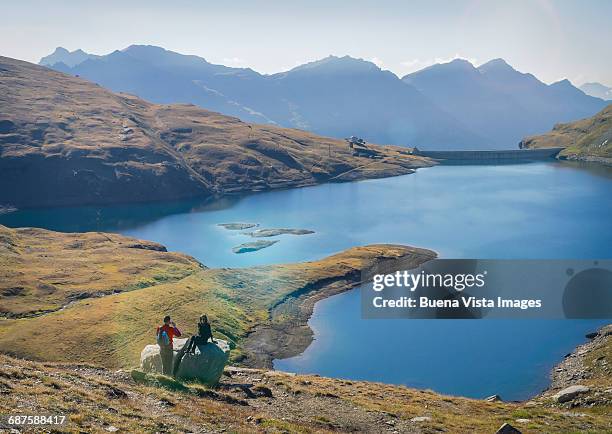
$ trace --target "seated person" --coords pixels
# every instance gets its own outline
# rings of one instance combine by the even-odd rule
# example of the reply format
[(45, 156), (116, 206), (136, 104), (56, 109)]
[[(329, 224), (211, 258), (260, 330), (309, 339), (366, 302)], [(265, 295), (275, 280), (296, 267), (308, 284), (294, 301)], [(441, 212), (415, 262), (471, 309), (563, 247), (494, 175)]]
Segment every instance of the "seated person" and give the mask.
[(191, 336), (183, 347), (179, 350), (175, 361), (173, 373), (176, 377), (181, 361), (185, 354), (190, 353), (194, 354), (197, 346), (207, 344), (209, 339), (215, 344), (215, 341), (212, 334), (211, 327), (206, 315), (201, 315), (198, 324), (198, 335)]

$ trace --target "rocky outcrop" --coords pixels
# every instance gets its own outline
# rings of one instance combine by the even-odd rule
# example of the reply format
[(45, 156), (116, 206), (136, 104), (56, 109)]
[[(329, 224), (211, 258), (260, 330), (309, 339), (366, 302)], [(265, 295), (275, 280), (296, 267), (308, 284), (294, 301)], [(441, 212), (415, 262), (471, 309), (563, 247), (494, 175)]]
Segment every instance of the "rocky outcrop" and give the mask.
[[(212, 386), (217, 384), (223, 373), (224, 368), (229, 359), (230, 349), (229, 345), (226, 341), (217, 339), (215, 343), (197, 346), (194, 353), (185, 354), (182, 360), (177, 373), (177, 378), (184, 380), (194, 380)], [(148, 345), (142, 350), (140, 363), (143, 371), (147, 372), (162, 373), (162, 365), (159, 345)], [(186, 344), (187, 339), (174, 339), (174, 356), (173, 360), (176, 364), (177, 355), (178, 351)]]
[(259, 226), (259, 224), (255, 223), (221, 223), (217, 225), (228, 230), (242, 230), (251, 228)]
[(604, 339), (610, 336), (612, 336), (612, 324), (603, 327), (596, 332), (592, 333), (590, 337), (587, 334), (587, 338), (592, 339), (594, 339), (598, 337), (602, 339)]
[(246, 253), (255, 252), (271, 246), (278, 242), (278, 240), (269, 241), (267, 240), (260, 240), (254, 242), (244, 243), (233, 248), (232, 251), (237, 254), (241, 254)]
[(306, 235), (315, 233), (314, 231), (305, 229), (297, 229), (281, 228), (276, 229), (260, 229), (250, 232), (244, 233), (252, 237), (258, 238), (263, 237), (272, 237), (280, 235), (287, 235), (285, 234), (294, 235)]
[(579, 395), (591, 391), (588, 387), (580, 385), (575, 385), (566, 388), (558, 392), (553, 396), (555, 400), (559, 403), (564, 403), (572, 400)]

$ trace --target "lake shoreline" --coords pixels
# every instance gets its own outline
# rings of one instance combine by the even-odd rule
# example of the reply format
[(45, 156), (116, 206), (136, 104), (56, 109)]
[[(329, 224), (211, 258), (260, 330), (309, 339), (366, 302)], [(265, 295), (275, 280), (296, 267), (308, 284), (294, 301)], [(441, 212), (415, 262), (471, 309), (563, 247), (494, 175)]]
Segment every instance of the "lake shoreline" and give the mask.
[[(367, 282), (370, 275), (367, 270), (354, 270), (339, 277), (314, 280), (299, 290), (284, 297), (269, 309), (269, 320), (265, 323), (257, 325), (244, 340), (243, 346), (247, 357), (240, 363), (246, 367), (273, 369), (273, 360), (296, 356), (304, 352), (313, 341), (314, 333), (308, 323), (314, 311), (315, 304), (319, 301), (353, 289)], [(407, 246), (396, 246), (405, 249), (402, 255), (393, 257), (381, 252), (373, 267), (380, 269), (412, 269), (427, 261), (438, 257), (438, 253), (428, 249), (418, 248)]]
[(612, 158), (608, 157), (599, 156), (583, 155), (569, 155), (558, 158), (559, 161), (571, 161), (592, 164), (600, 165), (608, 168), (612, 167)]
[[(606, 364), (600, 363), (606, 359), (604, 355), (606, 348), (612, 346), (612, 322), (591, 332), (584, 337), (588, 340), (577, 346), (550, 370), (550, 385), (534, 398), (549, 399), (563, 389), (577, 385), (589, 385), (590, 403), (602, 404), (605, 399), (605, 394), (610, 394), (609, 390), (605, 391), (606, 384), (598, 384), (597, 379), (601, 377), (602, 371), (606, 372)], [(585, 399), (582, 395), (579, 399)]]
[[(265, 351), (256, 358), (248, 357), (240, 362), (242, 366), (257, 369), (268, 369), (280, 372), (286, 372), (273, 366), (276, 359), (286, 359), (301, 355), (314, 342), (314, 332), (308, 323), (312, 317), (316, 303), (326, 299), (354, 289), (369, 281), (346, 280), (329, 282), (318, 287), (314, 287), (296, 297), (286, 296), (270, 312), (271, 321), (258, 326), (248, 335), (243, 344), (245, 348), (252, 349), (260, 345)], [(542, 400), (548, 403), (553, 395), (563, 389), (576, 384), (582, 384), (581, 380), (593, 378), (592, 368), (588, 366), (587, 359), (593, 352), (612, 342), (612, 323), (597, 328), (585, 335), (586, 342), (579, 343), (571, 351), (553, 365), (548, 372), (549, 384), (538, 392), (533, 392), (524, 399), (503, 400), (504, 402), (525, 403)], [(274, 324), (276, 318), (286, 314), (286, 305), (297, 314), (294, 318), (282, 320)], [(317, 375), (297, 371), (296, 375)], [(472, 399), (460, 394), (449, 396)], [(403, 384), (382, 382), (394, 386), (400, 386)], [(371, 382), (374, 380), (350, 380), (355, 381)], [(386, 265), (393, 267), (391, 259)], [(330, 378), (339, 379), (344, 377), (330, 376)], [(439, 255), (435, 252), (436, 256), (430, 259), (436, 259)]]
[[(296, 300), (284, 300), (280, 303), (292, 303), (297, 304), (298, 316), (273, 327), (268, 324), (259, 325), (245, 340), (244, 347), (251, 347), (264, 344), (265, 349), (265, 357), (257, 359), (257, 363), (253, 363), (254, 359), (247, 358), (240, 364), (250, 368), (261, 369), (270, 369), (281, 372), (286, 372), (281, 369), (276, 369), (273, 364), (274, 360), (291, 358), (302, 354), (314, 342), (314, 333), (308, 323), (314, 312), (315, 303), (328, 298), (354, 289), (367, 282), (348, 282), (340, 286), (329, 285), (305, 294)], [(595, 350), (600, 349), (603, 343), (607, 344), (612, 342), (612, 323), (586, 334), (587, 341), (579, 344), (552, 366), (548, 372), (549, 384), (546, 388), (523, 399), (503, 401), (517, 403), (527, 403), (537, 400), (549, 401), (556, 392), (576, 384), (582, 384), (582, 379), (589, 379), (593, 377), (592, 370), (585, 361)], [(383, 383), (398, 387), (403, 384), (383, 381)], [(473, 399), (460, 394), (450, 394), (454, 397)], [(297, 372), (298, 375), (317, 375), (301, 372)], [(374, 380), (352, 380), (350, 381), (371, 382)], [(329, 376), (338, 380), (344, 377)], [(273, 319), (275, 314), (273, 309), (270, 314)], [(406, 386), (418, 389), (418, 387)]]

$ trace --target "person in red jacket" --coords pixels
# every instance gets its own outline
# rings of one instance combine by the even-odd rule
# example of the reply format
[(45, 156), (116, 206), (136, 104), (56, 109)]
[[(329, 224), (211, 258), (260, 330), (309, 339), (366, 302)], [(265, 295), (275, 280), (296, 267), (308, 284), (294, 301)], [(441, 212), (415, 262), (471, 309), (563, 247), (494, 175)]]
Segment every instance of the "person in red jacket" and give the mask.
[(160, 348), (160, 353), (162, 364), (163, 374), (168, 375), (172, 375), (173, 371), (173, 338), (182, 336), (180, 331), (175, 324), (168, 315), (163, 318), (163, 325), (157, 327), (156, 335), (157, 337), (157, 342)]

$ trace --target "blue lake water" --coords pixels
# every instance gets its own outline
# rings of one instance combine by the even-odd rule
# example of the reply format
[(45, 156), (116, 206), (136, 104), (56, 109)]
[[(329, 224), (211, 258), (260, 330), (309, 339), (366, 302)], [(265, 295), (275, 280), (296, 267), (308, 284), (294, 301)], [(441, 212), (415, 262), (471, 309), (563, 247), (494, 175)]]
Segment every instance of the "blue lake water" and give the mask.
[[(0, 223), (10, 226), (32, 226), (64, 231), (113, 231), (162, 243), (172, 250), (189, 253), (210, 267), (236, 267), (317, 259), (353, 246), (371, 243), (399, 243), (431, 248), (446, 258), (612, 258), (612, 172), (608, 169), (552, 162), (513, 165), (443, 166), (418, 170), (416, 174), (400, 177), (262, 193), (207, 205), (195, 202), (119, 206), (26, 210), (0, 216)], [(310, 323), (315, 332), (315, 342), (299, 357), (274, 362), (276, 368), (338, 377), (384, 381), (475, 397), (496, 393), (507, 399), (523, 399), (545, 388), (550, 368), (603, 321), (576, 321), (362, 320), (357, 289), (319, 302)], [(278, 244), (254, 253), (234, 254), (231, 248), (254, 238), (216, 225), (229, 222), (254, 222), (268, 228), (281, 227), (312, 229), (315, 235), (280, 235)]]

